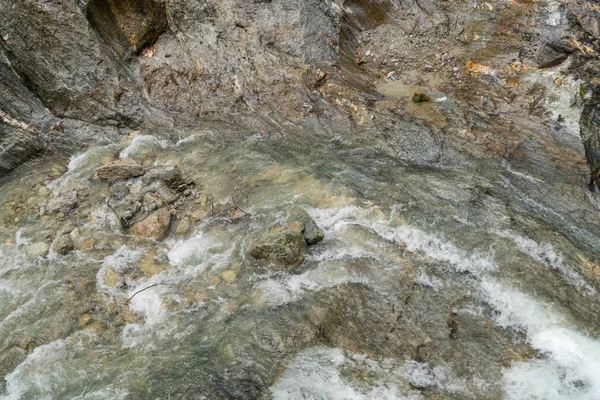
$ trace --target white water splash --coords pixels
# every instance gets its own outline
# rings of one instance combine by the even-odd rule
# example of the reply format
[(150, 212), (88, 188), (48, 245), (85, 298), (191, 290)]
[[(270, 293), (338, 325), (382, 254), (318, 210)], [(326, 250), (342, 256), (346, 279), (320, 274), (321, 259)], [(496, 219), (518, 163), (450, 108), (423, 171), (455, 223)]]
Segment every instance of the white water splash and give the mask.
[(153, 136), (149, 135), (138, 135), (133, 139), (131, 143), (120, 152), (119, 157), (121, 159), (130, 157), (135, 155), (141, 151), (146, 149), (157, 148), (165, 149), (169, 147), (169, 142), (166, 140), (161, 140)]
[(556, 270), (560, 271), (562, 275), (566, 277), (577, 286), (586, 290), (591, 295), (596, 295), (596, 290), (586, 282), (584, 278), (566, 264), (561, 253), (555, 250), (551, 244), (547, 243), (538, 243), (530, 238), (524, 237), (514, 232), (508, 231), (499, 231), (495, 233), (502, 237), (511, 239), (516, 245), (519, 250), (536, 261)]
[[(346, 359), (342, 350), (333, 348), (315, 347), (302, 352), (290, 363), (276, 384), (269, 389), (276, 400), (297, 400), (301, 399), (314, 400), (367, 400), (371, 399), (390, 400), (409, 400), (409, 398), (401, 397), (394, 388), (388, 388), (383, 385), (372, 388), (366, 391), (361, 391), (353, 387), (351, 383), (342, 377), (340, 368)], [(420, 397), (410, 397), (411, 400), (416, 400)]]
[[(533, 359), (513, 366), (505, 370), (504, 378), (505, 390), (508, 399), (523, 400), (527, 399), (534, 400), (544, 399), (553, 400), (600, 400), (600, 341), (577, 331), (566, 318), (552, 306), (505, 285), (490, 276), (489, 272), (497, 270), (493, 252), (467, 252), (440, 238), (409, 225), (391, 226), (390, 221), (382, 218), (378, 220), (363, 219), (368, 212), (351, 208), (328, 214), (330, 218), (323, 218), (323, 211), (316, 217), (328, 226), (338, 226), (342, 224), (358, 224), (372, 229), (382, 237), (404, 246), (411, 252), (420, 252), (430, 259), (445, 264), (457, 271), (469, 272), (478, 278), (481, 299), (496, 309), (496, 322), (499, 326), (521, 330), (526, 333), (528, 343), (546, 356), (544, 360)], [(588, 284), (565, 264), (562, 256), (549, 245), (540, 245), (526, 238), (508, 235), (514, 239), (516, 247), (534, 259), (559, 270), (566, 275), (576, 279), (584, 288), (591, 288)]]

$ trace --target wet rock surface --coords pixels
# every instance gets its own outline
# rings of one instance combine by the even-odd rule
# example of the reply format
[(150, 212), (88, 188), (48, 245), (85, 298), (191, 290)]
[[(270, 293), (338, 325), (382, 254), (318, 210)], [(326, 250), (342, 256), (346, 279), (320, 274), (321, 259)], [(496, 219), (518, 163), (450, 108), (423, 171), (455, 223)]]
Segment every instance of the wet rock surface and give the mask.
[(69, 235), (64, 234), (57, 237), (53, 242), (51, 247), (54, 252), (60, 255), (65, 255), (72, 251), (74, 247), (73, 241)]
[(600, 390), (597, 378), (600, 299), (600, 202), (598, 198), (598, 8), (589, 1), (506, 2), (394, 1), (114, 1), (48, 2), (19, 0), (0, 3), (0, 175), (0, 262), (0, 390), (10, 398), (52, 398), (299, 398), (520, 399), (550, 398), (595, 399)]
[(249, 250), (249, 254), (256, 259), (264, 261), (268, 263), (272, 263), (281, 268), (294, 268), (299, 266), (305, 258), (307, 250), (307, 246), (306, 241), (302, 232), (302, 226), (300, 224), (289, 226), (277, 226), (269, 230), (259, 237), (251, 246)]
[(292, 224), (299, 224), (303, 235), (308, 245), (313, 245), (321, 241), (324, 237), (324, 233), (317, 225), (314, 221), (306, 211), (299, 207), (294, 207), (290, 213), (289, 222)]
[(136, 235), (157, 240), (162, 240), (167, 233), (170, 226), (171, 216), (170, 212), (165, 208), (161, 208), (150, 215), (145, 219), (137, 223), (131, 227), (131, 232)]
[(134, 160), (128, 159), (122, 159), (120, 160), (112, 161), (105, 165), (96, 169), (94, 174), (94, 178), (99, 179), (127, 179), (144, 175), (144, 168)]

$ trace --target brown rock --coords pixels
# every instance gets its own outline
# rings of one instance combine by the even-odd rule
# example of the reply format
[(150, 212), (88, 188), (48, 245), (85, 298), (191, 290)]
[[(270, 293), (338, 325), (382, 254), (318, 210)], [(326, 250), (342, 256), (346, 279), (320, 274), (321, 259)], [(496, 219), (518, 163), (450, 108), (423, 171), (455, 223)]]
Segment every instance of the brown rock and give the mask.
[(152, 249), (142, 258), (139, 264), (139, 268), (147, 277), (151, 277), (158, 274), (167, 269), (171, 268), (170, 264), (162, 263), (158, 262), (156, 258), (157, 254), (156, 250)]
[(144, 168), (135, 161), (131, 159), (119, 159), (121, 160), (116, 160), (96, 169), (94, 176), (95, 179), (127, 179), (144, 175)]
[(63, 234), (58, 237), (53, 241), (52, 246), (52, 250), (56, 253), (62, 255), (66, 255), (74, 249), (74, 244), (69, 234)]
[(131, 228), (131, 232), (136, 235), (143, 237), (152, 238), (156, 240), (161, 240), (165, 237), (170, 225), (171, 219), (171, 215), (167, 209), (161, 208), (140, 222), (136, 224)]
[(87, 325), (91, 320), (91, 317), (88, 313), (81, 315), (78, 320), (78, 325), (79, 327), (83, 327)]
[(224, 281), (228, 283), (230, 283), (236, 280), (237, 276), (237, 274), (232, 270), (227, 270), (223, 272), (222, 272), (220, 276), (220, 278)]
[(79, 244), (77, 248), (81, 251), (89, 251), (93, 249), (94, 248), (95, 240), (94, 238), (88, 238)]
[(108, 267), (105, 274), (104, 281), (105, 284), (110, 287), (120, 287), (124, 285), (124, 278), (112, 267)]

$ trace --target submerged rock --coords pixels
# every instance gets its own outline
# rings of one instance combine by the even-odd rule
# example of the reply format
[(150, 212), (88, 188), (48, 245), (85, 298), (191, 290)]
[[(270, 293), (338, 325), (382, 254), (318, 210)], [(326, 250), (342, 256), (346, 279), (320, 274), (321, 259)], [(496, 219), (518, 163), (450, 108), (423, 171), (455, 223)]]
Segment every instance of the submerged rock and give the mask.
[(304, 236), (302, 232), (302, 224), (292, 224), (292, 226), (278, 226), (271, 229), (265, 233), (252, 244), (248, 253), (256, 259), (268, 262), (282, 268), (288, 267), (294, 268), (300, 265), (303, 261), (306, 255), (307, 249), (307, 244)]
[(74, 244), (69, 234), (63, 234), (56, 238), (52, 244), (52, 250), (58, 254), (62, 255), (66, 255), (74, 249)]
[(4, 353), (0, 358), (0, 384), (6, 375), (11, 372), (20, 364), (25, 360), (26, 356), (26, 351), (18, 347), (14, 347)]
[(87, 239), (86, 239), (79, 244), (77, 248), (81, 251), (89, 251), (93, 250), (96, 240), (93, 238), (89, 238)]
[(185, 235), (191, 232), (194, 228), (193, 221), (190, 217), (186, 216), (178, 221), (177, 227), (176, 229), (176, 233), (180, 235)]
[(136, 235), (143, 237), (152, 238), (160, 241), (165, 237), (169, 228), (171, 220), (171, 214), (167, 209), (161, 208), (153, 213), (145, 219), (131, 227), (131, 232)]
[(138, 265), (139, 270), (143, 272), (146, 277), (151, 277), (171, 268), (171, 265), (159, 259), (158, 254), (156, 250), (152, 249), (141, 259)]
[(127, 179), (144, 175), (144, 168), (135, 161), (131, 159), (121, 159), (110, 162), (105, 165), (100, 167), (95, 170), (94, 178), (99, 179)]
[(108, 267), (105, 274), (104, 278), (104, 282), (107, 286), (112, 287), (122, 287), (124, 284), (124, 277), (112, 267)]
[(32, 244), (31, 244), (27, 247), (27, 251), (30, 257), (34, 258), (39, 257), (45, 257), (48, 253), (50, 249), (50, 247), (48, 243), (44, 242), (37, 242)]
[(237, 274), (232, 270), (227, 270), (223, 272), (222, 272), (220, 276), (220, 278), (224, 281), (228, 283), (230, 283), (236, 280), (237, 278)]

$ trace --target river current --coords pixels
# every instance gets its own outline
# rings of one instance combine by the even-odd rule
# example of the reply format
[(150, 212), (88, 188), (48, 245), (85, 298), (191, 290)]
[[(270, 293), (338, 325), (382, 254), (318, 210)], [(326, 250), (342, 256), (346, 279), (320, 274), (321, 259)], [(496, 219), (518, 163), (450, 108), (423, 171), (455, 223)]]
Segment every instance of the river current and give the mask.
[[(509, 168), (491, 168), (475, 171), (406, 165), (373, 147), (356, 146), (352, 138), (324, 136), (308, 143), (298, 138), (276, 140), (249, 133), (245, 139), (223, 139), (209, 128), (174, 141), (140, 134), (126, 142), (93, 148), (66, 161), (66, 171), (49, 182), (46, 178), (53, 159), (19, 171), (2, 188), (3, 217), (6, 221), (0, 239), (0, 350), (20, 353), (16, 367), (8, 373), (0, 399), (349, 399), (505, 399), (600, 400), (600, 333), (597, 265), (592, 260), (599, 255), (600, 230), (581, 225), (520, 190), (518, 185), (543, 185)], [(106, 204), (107, 186), (88, 179), (108, 155), (133, 158), (149, 166), (178, 166), (196, 182), (196, 192), (210, 194), (214, 205), (236, 202), (237, 215), (207, 215), (195, 221), (188, 235), (169, 234), (163, 242), (139, 242), (120, 230), (117, 218)], [(325, 240), (309, 249), (307, 258), (297, 270), (281, 271), (246, 263), (248, 246), (267, 228), (283, 221), (292, 205), (301, 206), (324, 232)], [(83, 242), (87, 235), (103, 245), (91, 250), (80, 247), (67, 255), (31, 256), (27, 250), (42, 232), (60, 229), (65, 220), (74, 221)], [(14, 201), (33, 204), (85, 189), (87, 197), (79, 202), (90, 210), (81, 216), (65, 217), (61, 222), (30, 215), (13, 220)], [(154, 274), (134, 273), (149, 251), (169, 267)], [(118, 272), (125, 282), (117, 288), (107, 282), (107, 269)], [(127, 182), (130, 191), (143, 184), (138, 177)], [(234, 271), (234, 279), (221, 279), (224, 271)], [(87, 314), (96, 325), (80, 319)]]

